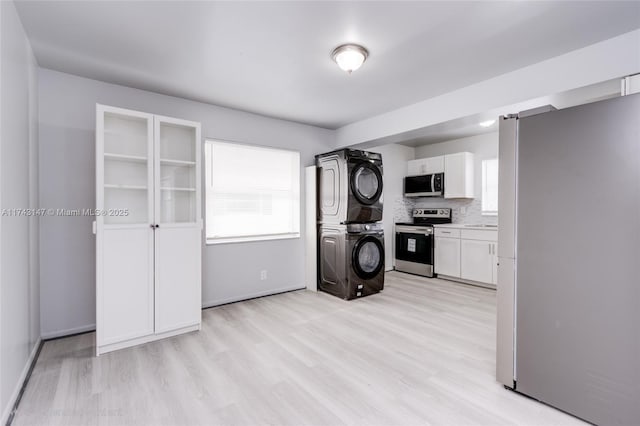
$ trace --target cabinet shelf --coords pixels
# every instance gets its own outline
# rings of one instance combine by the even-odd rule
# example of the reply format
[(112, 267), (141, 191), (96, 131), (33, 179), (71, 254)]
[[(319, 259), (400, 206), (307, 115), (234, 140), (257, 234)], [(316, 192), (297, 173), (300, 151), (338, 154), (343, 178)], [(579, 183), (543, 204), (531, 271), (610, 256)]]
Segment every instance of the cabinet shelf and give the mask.
[(166, 159), (160, 159), (160, 163), (163, 165), (178, 166), (195, 166), (196, 162), (194, 161), (188, 161), (180, 160), (168, 159), (164, 158)]
[(115, 189), (136, 190), (147, 190), (147, 186), (138, 185), (134, 185), (114, 184), (106, 184), (105, 183), (104, 188), (109, 189)]
[(108, 153), (104, 153), (104, 158), (110, 160), (124, 161), (138, 163), (146, 163), (147, 161), (147, 157), (132, 155), (118, 154)]
[(161, 187), (161, 190), (166, 191), (179, 191), (190, 192), (194, 192), (197, 190), (194, 188), (176, 187)]

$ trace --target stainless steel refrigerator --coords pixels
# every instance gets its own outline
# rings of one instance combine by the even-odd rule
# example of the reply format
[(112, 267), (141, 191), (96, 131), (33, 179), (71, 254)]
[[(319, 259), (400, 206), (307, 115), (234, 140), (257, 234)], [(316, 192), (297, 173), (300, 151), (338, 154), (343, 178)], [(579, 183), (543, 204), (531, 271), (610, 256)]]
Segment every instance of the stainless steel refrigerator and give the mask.
[(498, 288), (497, 380), (510, 388), (593, 423), (605, 425), (640, 425), (640, 93), (555, 111), (500, 117)]

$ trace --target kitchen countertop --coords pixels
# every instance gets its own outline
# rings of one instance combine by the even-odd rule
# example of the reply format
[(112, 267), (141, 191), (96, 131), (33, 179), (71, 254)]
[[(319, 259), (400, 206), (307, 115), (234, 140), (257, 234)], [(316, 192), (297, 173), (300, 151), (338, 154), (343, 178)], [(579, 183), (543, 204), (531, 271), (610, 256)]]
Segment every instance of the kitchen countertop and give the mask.
[(434, 224), (433, 226), (436, 228), (448, 228), (463, 229), (486, 230), (493, 230), (497, 231), (499, 226), (495, 225), (469, 224), (463, 224), (459, 223), (453, 224)]

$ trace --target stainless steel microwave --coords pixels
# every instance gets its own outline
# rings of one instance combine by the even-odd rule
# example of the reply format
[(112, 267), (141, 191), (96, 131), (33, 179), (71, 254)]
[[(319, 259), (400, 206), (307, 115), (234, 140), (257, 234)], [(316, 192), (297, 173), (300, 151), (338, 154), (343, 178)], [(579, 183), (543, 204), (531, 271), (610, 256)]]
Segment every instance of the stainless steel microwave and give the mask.
[(409, 176), (404, 178), (404, 193), (406, 197), (441, 197), (444, 193), (444, 173), (433, 174), (414, 176)]

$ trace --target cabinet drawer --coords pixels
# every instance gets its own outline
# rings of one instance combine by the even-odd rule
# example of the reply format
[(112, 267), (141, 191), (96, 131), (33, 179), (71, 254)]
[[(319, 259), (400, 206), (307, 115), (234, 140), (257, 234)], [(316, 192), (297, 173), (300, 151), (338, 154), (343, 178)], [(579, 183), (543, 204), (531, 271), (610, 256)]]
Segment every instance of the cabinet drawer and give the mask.
[(475, 240), (490, 241), (497, 241), (497, 230), (490, 230), (468, 229), (462, 229), (459, 236), (463, 239)]
[(460, 229), (452, 228), (437, 228), (437, 227), (433, 230), (435, 230), (435, 236), (439, 237), (460, 238)]

